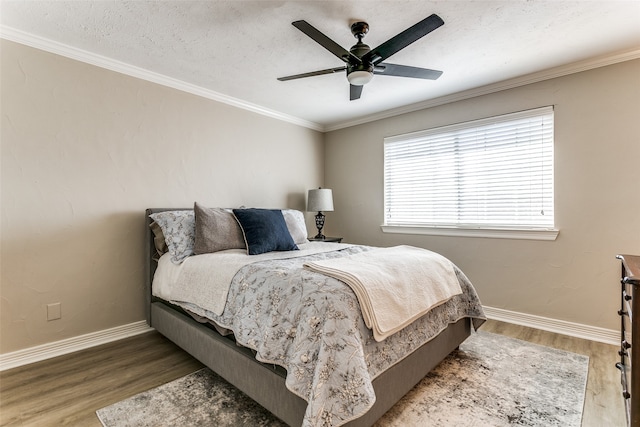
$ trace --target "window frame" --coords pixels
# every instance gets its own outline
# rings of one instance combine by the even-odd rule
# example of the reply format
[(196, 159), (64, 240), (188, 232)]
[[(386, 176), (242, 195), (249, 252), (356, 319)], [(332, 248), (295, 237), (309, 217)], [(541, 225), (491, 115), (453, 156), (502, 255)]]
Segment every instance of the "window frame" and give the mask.
[[(444, 236), (475, 237), (517, 239), (534, 240), (555, 240), (559, 232), (557, 225), (557, 218), (555, 214), (555, 200), (554, 204), (554, 225), (550, 227), (520, 226), (494, 226), (474, 224), (457, 225), (421, 224), (387, 224), (387, 180), (386, 171), (383, 171), (383, 223), (380, 228), (386, 233), (393, 233)], [(386, 148), (387, 144), (400, 141), (404, 142), (459, 130), (485, 126), (491, 124), (512, 121), (528, 117), (540, 116), (555, 113), (552, 105), (518, 112), (501, 115), (444, 126), (384, 138), (383, 149), (384, 166), (386, 169)], [(555, 165), (552, 159), (552, 180), (553, 186), (552, 195), (555, 199)], [(552, 141), (552, 150), (555, 151), (555, 141)]]

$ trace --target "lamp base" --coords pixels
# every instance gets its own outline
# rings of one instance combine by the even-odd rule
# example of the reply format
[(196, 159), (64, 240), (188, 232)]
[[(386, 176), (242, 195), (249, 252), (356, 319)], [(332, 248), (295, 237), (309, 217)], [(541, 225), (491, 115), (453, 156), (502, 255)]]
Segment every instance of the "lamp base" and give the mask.
[(313, 238), (316, 239), (325, 239), (325, 237), (322, 233), (322, 228), (323, 230), (325, 220), (325, 216), (322, 212), (318, 212), (318, 213), (315, 217), (315, 221), (317, 229), (318, 229), (318, 234)]

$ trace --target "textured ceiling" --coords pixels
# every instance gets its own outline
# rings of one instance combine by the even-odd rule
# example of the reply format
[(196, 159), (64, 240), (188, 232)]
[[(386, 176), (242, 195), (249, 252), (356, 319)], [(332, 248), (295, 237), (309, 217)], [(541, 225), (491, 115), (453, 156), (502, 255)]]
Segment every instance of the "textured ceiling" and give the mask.
[[(640, 1), (386, 1), (18, 1), (0, 2), (0, 12), (3, 34), (18, 34), (59, 43), (63, 46), (88, 52), (183, 82), (230, 99), (304, 121), (320, 129), (328, 129), (435, 99), (606, 55), (622, 53), (640, 58)], [(276, 81), (276, 77), (341, 66), (342, 62), (293, 26), (292, 21), (304, 19), (347, 49), (357, 42), (348, 29), (353, 20), (365, 20), (371, 28), (364, 41), (373, 48), (433, 13), (443, 18), (446, 24), (388, 59), (393, 63), (441, 70), (445, 73), (436, 81), (377, 76), (365, 87), (361, 100), (349, 101), (349, 87), (344, 73), (320, 76), (285, 82)]]

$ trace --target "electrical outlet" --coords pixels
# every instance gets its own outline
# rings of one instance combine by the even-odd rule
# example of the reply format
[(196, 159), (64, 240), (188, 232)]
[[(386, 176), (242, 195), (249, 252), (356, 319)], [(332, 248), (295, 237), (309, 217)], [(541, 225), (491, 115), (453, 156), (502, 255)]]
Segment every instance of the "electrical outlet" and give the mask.
[(58, 302), (56, 303), (48, 304), (47, 307), (47, 321), (49, 321), (61, 319), (61, 304), (62, 303)]

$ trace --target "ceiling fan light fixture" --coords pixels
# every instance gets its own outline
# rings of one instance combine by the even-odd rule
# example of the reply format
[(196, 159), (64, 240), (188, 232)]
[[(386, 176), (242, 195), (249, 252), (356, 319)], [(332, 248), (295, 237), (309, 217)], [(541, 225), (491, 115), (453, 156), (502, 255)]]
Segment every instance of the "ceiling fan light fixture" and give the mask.
[(346, 76), (348, 80), (351, 85), (360, 86), (364, 85), (370, 82), (373, 77), (373, 73), (366, 71), (353, 71)]

